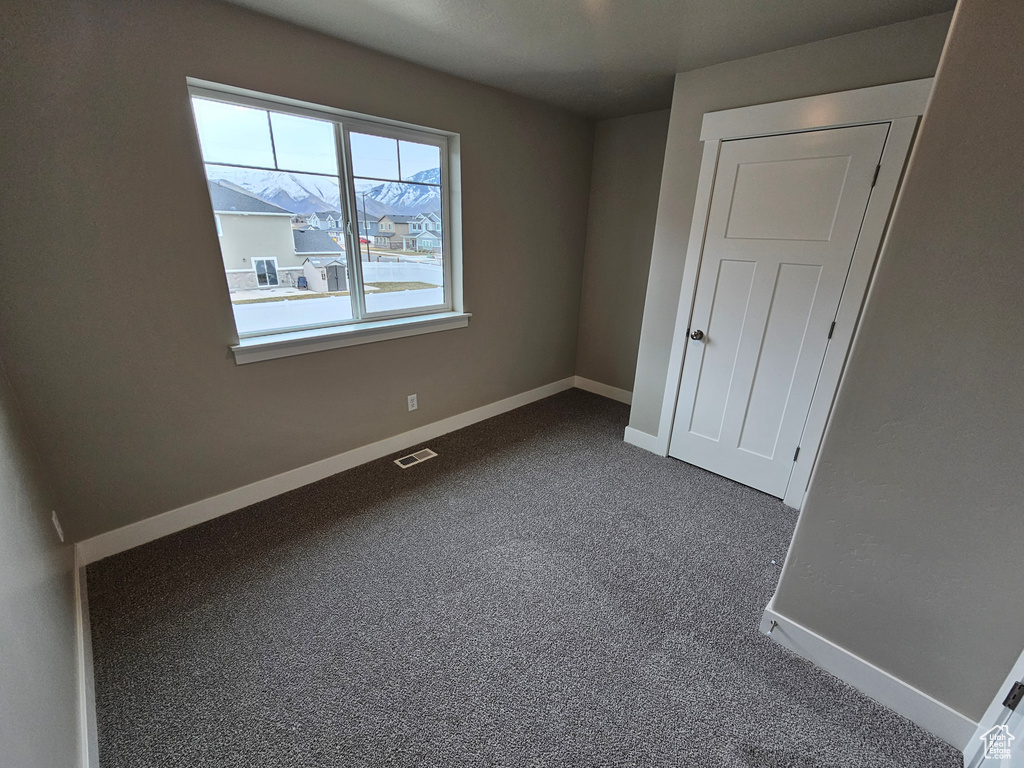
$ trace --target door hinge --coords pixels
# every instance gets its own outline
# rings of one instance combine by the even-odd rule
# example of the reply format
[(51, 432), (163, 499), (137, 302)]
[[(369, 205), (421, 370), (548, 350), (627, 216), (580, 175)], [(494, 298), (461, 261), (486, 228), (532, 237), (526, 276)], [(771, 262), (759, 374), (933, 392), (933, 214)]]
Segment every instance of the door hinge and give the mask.
[(827, 339), (832, 339), (833, 335), (836, 325), (837, 324), (833, 321), (829, 330)]
[(880, 164), (876, 166), (871, 186), (872, 188), (876, 185), (880, 170), (881, 167)]
[(800, 447), (798, 446), (795, 451), (793, 459), (794, 462), (797, 461), (800, 451)]
[(1016, 710), (1017, 707), (1024, 698), (1024, 681), (1014, 683), (1014, 684), (1003, 703), (1003, 706), (1011, 710)]

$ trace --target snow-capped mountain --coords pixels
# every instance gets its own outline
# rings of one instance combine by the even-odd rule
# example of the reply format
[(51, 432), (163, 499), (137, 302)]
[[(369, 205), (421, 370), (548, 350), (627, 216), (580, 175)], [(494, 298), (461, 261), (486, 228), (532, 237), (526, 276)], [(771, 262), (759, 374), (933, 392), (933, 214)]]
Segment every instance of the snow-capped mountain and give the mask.
[[(208, 165), (207, 176), (212, 181), (222, 180), (238, 186), (265, 201), (294, 213), (307, 214), (318, 211), (337, 210), (341, 207), (337, 182), (326, 177), (254, 169)], [(440, 189), (422, 184), (440, 184), (440, 168), (425, 170), (411, 176), (408, 183), (388, 182), (357, 191), (355, 204), (359, 210), (365, 209), (369, 217), (378, 217), (391, 213), (408, 215), (441, 209)]]
[(365, 191), (366, 200), (372, 199), (391, 208), (395, 213), (409, 215), (441, 209), (441, 196), (439, 187), (421, 186), (425, 184), (440, 184), (440, 168), (435, 168), (422, 171), (409, 177), (409, 181), (418, 183), (409, 183), (389, 182), (377, 185)]
[(207, 169), (207, 176), (212, 181), (223, 180), (237, 185), (265, 201), (292, 212), (306, 214), (316, 211), (338, 210), (340, 203), (337, 182), (324, 177), (242, 168), (209, 165)]

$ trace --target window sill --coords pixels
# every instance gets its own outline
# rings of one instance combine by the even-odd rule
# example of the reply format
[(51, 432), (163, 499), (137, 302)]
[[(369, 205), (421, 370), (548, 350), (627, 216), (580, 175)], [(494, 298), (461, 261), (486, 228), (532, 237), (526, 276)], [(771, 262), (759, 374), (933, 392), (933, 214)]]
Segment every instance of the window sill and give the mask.
[(243, 339), (231, 348), (237, 365), (326, 350), (466, 327), (472, 314), (461, 312), (445, 312), (436, 314), (376, 321), (347, 326), (290, 332)]

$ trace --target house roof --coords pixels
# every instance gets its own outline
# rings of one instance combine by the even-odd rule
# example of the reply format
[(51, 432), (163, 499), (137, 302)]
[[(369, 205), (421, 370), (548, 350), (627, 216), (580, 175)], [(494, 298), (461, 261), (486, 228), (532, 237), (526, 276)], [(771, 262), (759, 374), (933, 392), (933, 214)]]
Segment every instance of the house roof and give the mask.
[(389, 214), (379, 218), (378, 222), (386, 218), (395, 223), (409, 223), (415, 221), (417, 217), (416, 216), (396, 215)]
[(296, 254), (311, 253), (321, 254), (330, 253), (344, 253), (344, 249), (330, 237), (327, 231), (314, 229), (306, 230), (293, 230), (293, 240)]
[(208, 185), (213, 209), (216, 213), (253, 213), (274, 214), (292, 216), (291, 212), (266, 202), (240, 189), (227, 186), (218, 181), (208, 181)]
[(341, 217), (341, 212), (336, 210), (326, 210), (324, 211), (317, 211), (309, 215), (315, 215), (319, 218), (325, 219), (331, 217), (338, 219)]

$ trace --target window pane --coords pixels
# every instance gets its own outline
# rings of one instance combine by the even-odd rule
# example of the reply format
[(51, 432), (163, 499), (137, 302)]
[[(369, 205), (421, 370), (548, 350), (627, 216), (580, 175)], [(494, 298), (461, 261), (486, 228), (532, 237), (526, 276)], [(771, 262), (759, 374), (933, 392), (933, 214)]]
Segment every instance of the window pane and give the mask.
[(333, 123), (278, 113), (270, 113), (278, 168), (337, 175), (337, 155), (335, 145), (335, 135)]
[(435, 184), (440, 184), (440, 149), (435, 146), (405, 141), (400, 141), (399, 146), (402, 180)]
[(413, 184), (388, 183), (375, 190), (375, 195), (404, 201), (412, 212), (403, 214), (389, 213), (379, 219), (374, 237), (362, 254), (366, 313), (392, 312), (442, 305), (444, 301), (443, 232), (439, 188)]
[(420, 260), (403, 258), (395, 261), (385, 260), (363, 263), (366, 313), (391, 312), (444, 304), (443, 269), (440, 261)]
[(337, 178), (252, 169), (207, 165), (211, 202), (221, 225), (220, 247), (238, 332), (243, 335), (305, 326), (341, 323), (352, 319), (348, 262), (341, 232)]
[(193, 97), (193, 105), (203, 157), (206, 162), (211, 162), (274, 167), (267, 111)]
[(350, 141), (354, 176), (399, 180), (398, 157), (398, 140), (360, 133), (350, 132)]

